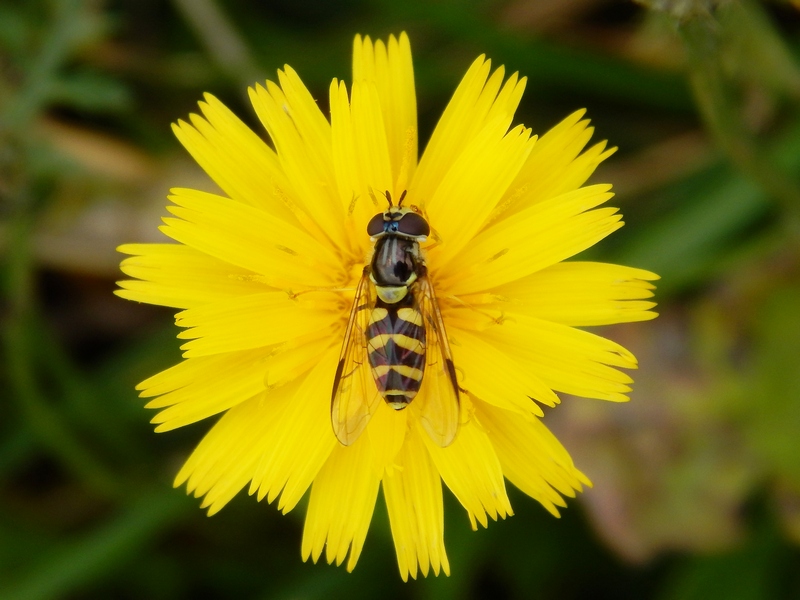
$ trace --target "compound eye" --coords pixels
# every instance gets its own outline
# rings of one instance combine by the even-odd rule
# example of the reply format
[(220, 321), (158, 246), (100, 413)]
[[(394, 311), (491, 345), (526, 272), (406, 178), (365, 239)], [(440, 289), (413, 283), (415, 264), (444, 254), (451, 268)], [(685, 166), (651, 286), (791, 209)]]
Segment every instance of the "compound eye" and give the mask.
[(399, 220), (399, 232), (411, 236), (428, 236), (430, 233), (430, 228), (426, 220), (418, 214), (412, 212), (408, 212)]
[(367, 232), (370, 237), (376, 236), (384, 232), (384, 213), (379, 213), (374, 216), (369, 222), (367, 226)]

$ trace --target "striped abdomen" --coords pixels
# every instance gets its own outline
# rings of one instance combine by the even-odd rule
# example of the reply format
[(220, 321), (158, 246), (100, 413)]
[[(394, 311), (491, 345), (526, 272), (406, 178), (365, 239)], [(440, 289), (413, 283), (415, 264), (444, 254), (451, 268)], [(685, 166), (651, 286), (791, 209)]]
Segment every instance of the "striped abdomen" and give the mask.
[[(379, 391), (387, 403), (396, 410), (402, 409), (411, 402), (419, 390), (423, 378), (425, 363), (425, 331), (421, 314), (417, 309), (407, 305), (411, 302), (389, 304), (379, 301), (370, 314), (370, 323), (366, 333), (369, 359), (373, 376)], [(412, 300), (412, 293), (408, 294), (408, 300)]]

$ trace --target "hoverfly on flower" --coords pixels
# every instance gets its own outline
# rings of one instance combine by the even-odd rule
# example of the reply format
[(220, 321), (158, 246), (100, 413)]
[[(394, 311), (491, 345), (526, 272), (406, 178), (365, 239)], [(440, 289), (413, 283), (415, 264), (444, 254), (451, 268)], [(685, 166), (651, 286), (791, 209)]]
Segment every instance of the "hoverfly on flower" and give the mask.
[(455, 438), (459, 422), (459, 385), (443, 321), (420, 246), (430, 234), (430, 226), (417, 209), (402, 207), (406, 192), (401, 195), (395, 207), (387, 190), (388, 210), (375, 215), (367, 224), (367, 232), (374, 246), (371, 259), (365, 267), (358, 285), (345, 333), (332, 391), (331, 417), (335, 435), (343, 445), (350, 445), (359, 437), (377, 408), (381, 396), (392, 409), (402, 410), (411, 403), (422, 385), (426, 367), (429, 372), (424, 382), (428, 387), (428, 396), (420, 412), (421, 423), (432, 440), (442, 447), (448, 446)]
[[(328, 91), (329, 116), (290, 66), (249, 92), (269, 144), (215, 97), (206, 94), (197, 113), (173, 125), (178, 138), (219, 187), (218, 194), (176, 187), (161, 230), (176, 243), (126, 244), (120, 297), (177, 308), (184, 361), (138, 384), (160, 432), (213, 417), (217, 420), (175, 477), (214, 515), (242, 489), (288, 513), (308, 497), (301, 552), (304, 560), (325, 559), (352, 570), (361, 556), (379, 493), (383, 495), (402, 579), (451, 571), (444, 542), (443, 487), (452, 490), (474, 528), (514, 514), (505, 487), (512, 484), (556, 515), (589, 481), (544, 423), (545, 409), (560, 403), (559, 393), (621, 402), (627, 400), (637, 359), (623, 346), (581, 328), (652, 319), (654, 273), (619, 265), (570, 259), (623, 226), (617, 208), (602, 206), (613, 197), (610, 184), (586, 184), (596, 167), (615, 151), (603, 141), (589, 145), (594, 130), (579, 110), (537, 137), (529, 127), (512, 124), (527, 80), (480, 55), (467, 70), (420, 157), (411, 44), (403, 33), (384, 41), (355, 36), (352, 85), (334, 78)], [(377, 199), (385, 191), (388, 208)]]

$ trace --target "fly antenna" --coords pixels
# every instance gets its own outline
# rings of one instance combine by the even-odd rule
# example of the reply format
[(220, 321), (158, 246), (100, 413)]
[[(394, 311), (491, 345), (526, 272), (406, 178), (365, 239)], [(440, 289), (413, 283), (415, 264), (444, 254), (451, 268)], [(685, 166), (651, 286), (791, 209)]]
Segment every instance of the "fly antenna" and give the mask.
[(398, 208), (402, 206), (402, 203), (405, 198), (407, 194), (407, 190), (404, 190), (401, 194), (398, 203)]
[[(385, 192), (385, 196), (388, 202), (389, 206), (389, 208), (392, 208), (393, 206), (391, 195), (389, 191), (387, 189)], [(401, 200), (402, 202), (402, 197)]]

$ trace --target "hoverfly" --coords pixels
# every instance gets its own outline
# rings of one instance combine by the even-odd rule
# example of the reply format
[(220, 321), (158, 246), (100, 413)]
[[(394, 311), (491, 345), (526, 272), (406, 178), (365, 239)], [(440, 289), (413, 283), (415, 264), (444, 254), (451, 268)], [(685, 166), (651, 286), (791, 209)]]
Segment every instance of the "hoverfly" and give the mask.
[(334, 433), (342, 444), (351, 445), (361, 434), (382, 399), (394, 410), (403, 410), (413, 401), (424, 382), (425, 391), (420, 413), (421, 423), (435, 443), (443, 447), (452, 443), (458, 430), (460, 403), (456, 373), (441, 314), (420, 248), (430, 232), (429, 224), (417, 210), (402, 206), (404, 191), (395, 207), (387, 191), (388, 210), (375, 215), (367, 224), (367, 232), (374, 245), (372, 255), (359, 281), (345, 333), (332, 391), (331, 416)]

